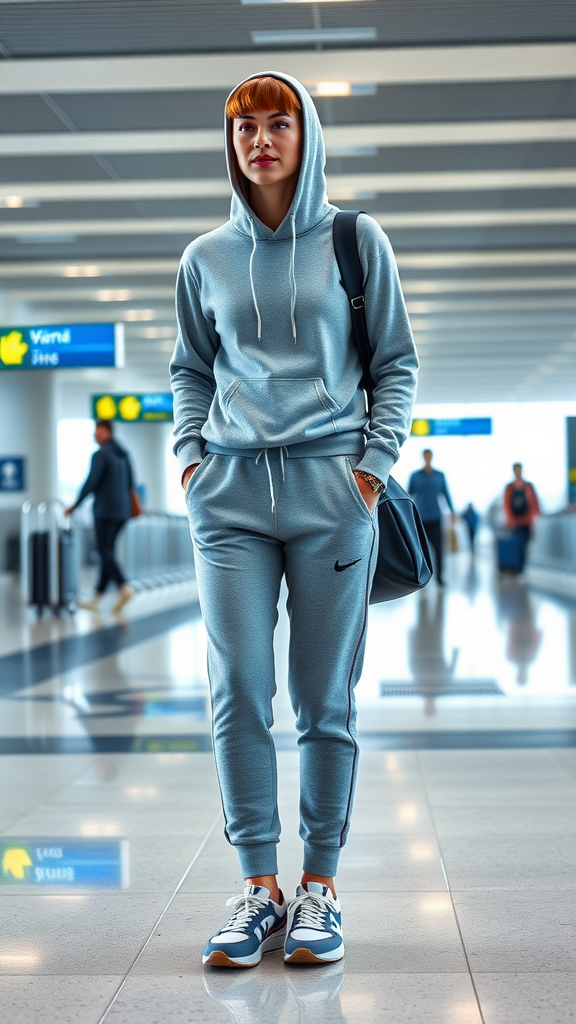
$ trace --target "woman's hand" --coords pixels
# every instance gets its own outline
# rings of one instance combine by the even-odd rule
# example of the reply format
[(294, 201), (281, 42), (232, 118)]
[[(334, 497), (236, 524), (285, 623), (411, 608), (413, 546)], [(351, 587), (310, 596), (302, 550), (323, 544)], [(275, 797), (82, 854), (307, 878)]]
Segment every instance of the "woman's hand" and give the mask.
[(364, 501), (371, 513), (373, 512), (379, 500), (380, 494), (374, 492), (369, 484), (360, 476), (354, 472), (355, 480)]
[(183, 489), (186, 490), (189, 481), (193, 474), (200, 464), (199, 462), (187, 467), (182, 475), (181, 481)]

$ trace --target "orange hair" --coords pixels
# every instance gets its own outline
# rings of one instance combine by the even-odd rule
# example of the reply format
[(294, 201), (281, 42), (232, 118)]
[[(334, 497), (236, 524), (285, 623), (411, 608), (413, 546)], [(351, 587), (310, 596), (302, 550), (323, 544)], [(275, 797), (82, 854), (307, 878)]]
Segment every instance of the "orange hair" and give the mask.
[(301, 104), (297, 95), (284, 81), (268, 76), (251, 79), (238, 86), (228, 99), (226, 106), (226, 114), (228, 118), (233, 119), (256, 111), (273, 110), (290, 115), (296, 110), (301, 111)]

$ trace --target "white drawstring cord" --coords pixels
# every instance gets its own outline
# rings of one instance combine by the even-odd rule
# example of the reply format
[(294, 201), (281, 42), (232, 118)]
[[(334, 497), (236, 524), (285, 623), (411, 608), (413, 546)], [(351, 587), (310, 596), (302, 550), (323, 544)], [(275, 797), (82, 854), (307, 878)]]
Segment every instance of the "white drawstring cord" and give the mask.
[(295, 216), (291, 215), (292, 233), (292, 244), (290, 264), (291, 303), (291, 321), (294, 344), (297, 345), (297, 336), (295, 318), (295, 311), (297, 291), (295, 272), (296, 233)]
[[(271, 500), (271, 513), (274, 514), (276, 504), (272, 473), (267, 448), (263, 448), (256, 457), (255, 463), (257, 466), (263, 454), (264, 460), (267, 470)], [(286, 446), (280, 446), (279, 451), (279, 455), (281, 470), (282, 481), (285, 482), (285, 459), (288, 458), (288, 451)]]
[(259, 453), (255, 461), (256, 466), (259, 462), (263, 453), (264, 455), (264, 459), (267, 470), (269, 483), (269, 487), (271, 498), (271, 512), (274, 513), (276, 505), (271, 469), (268, 455), (268, 451), (265, 447)]
[(251, 229), (253, 245), (249, 263), (249, 273), (253, 302), (257, 317), (257, 324), (258, 342), (260, 345), (262, 338), (262, 322), (257, 300), (255, 289), (253, 273), (253, 263), (257, 244), (253, 218), (250, 218)]

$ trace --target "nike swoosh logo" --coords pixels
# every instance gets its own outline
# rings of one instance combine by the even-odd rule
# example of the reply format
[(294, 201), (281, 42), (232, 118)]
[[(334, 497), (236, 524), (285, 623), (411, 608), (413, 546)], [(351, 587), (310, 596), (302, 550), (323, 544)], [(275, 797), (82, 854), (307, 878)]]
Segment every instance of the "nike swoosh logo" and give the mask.
[(357, 563), (363, 559), (359, 558), (354, 560), (342, 563), (338, 560), (334, 563), (334, 567), (335, 571), (340, 572)]

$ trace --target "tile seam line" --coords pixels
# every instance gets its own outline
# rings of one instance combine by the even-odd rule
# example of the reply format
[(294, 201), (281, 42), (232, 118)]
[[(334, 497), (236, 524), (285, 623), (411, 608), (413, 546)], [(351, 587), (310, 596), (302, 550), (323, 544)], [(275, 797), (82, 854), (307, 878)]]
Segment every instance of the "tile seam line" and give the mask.
[(205, 848), (220, 818), (219, 812), (207, 832), (205, 836), (167, 903), (155, 922), (144, 942), (137, 953), (122, 980), (98, 1021), (98, 1024), (103, 1024), (126, 984), (134, 968), (153, 937), (154, 933), (166, 914), (185, 882), (194, 865)]
[[(557, 748), (550, 748), (550, 752), (553, 756), (557, 763), (561, 765), (572, 777), (576, 778), (576, 770), (570, 766), (564, 763), (561, 759), (557, 754)], [(559, 749), (565, 749), (564, 747)]]
[(416, 751), (418, 767), (420, 772), (421, 782), (433, 827), (439, 853), (441, 867), (450, 900), (455, 921), (471, 984), (478, 1011), (481, 1024), (486, 1024), (479, 996), (471, 966), (464, 938), (447, 872), (432, 806), (430, 799), (424, 771), (420, 755), (420, 751)]

